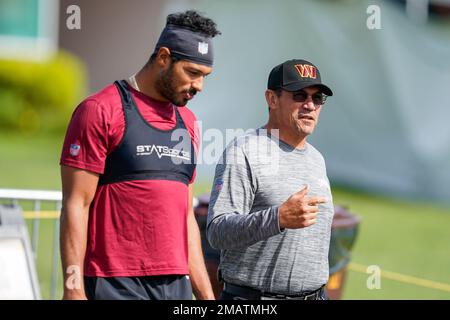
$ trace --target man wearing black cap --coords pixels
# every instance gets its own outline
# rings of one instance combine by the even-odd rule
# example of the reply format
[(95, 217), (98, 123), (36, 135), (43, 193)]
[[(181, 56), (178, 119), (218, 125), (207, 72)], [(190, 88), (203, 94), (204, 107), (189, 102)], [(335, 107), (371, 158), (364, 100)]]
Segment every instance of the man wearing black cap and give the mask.
[(324, 160), (320, 152), (306, 141), (315, 128), (327, 96), (333, 95), (329, 87), (322, 83), (319, 71), (315, 65), (305, 60), (289, 60), (277, 66), (271, 71), (265, 96), (269, 109), (269, 120), (265, 126), (234, 141), (224, 151), (223, 157), (217, 166), (208, 214), (207, 235), (212, 246), (221, 250), (220, 273), (225, 285), (221, 299), (312, 299), (319, 300), (324, 299), (324, 286), (328, 280), (328, 254), (332, 220), (334, 212), (331, 193)]
[(212, 71), (213, 57), (212, 38), (220, 33), (213, 21), (193, 11), (167, 16), (167, 23), (148, 62), (137, 74), (126, 81), (118, 81), (84, 100), (75, 110), (68, 128), (60, 160), (63, 190), (63, 205), (61, 219), (61, 253), (64, 278), (64, 299), (192, 299), (192, 290), (198, 299), (214, 299), (202, 255), (199, 232), (192, 208), (192, 199), (198, 137), (195, 126), (195, 115), (184, 105), (203, 89), (204, 78)]

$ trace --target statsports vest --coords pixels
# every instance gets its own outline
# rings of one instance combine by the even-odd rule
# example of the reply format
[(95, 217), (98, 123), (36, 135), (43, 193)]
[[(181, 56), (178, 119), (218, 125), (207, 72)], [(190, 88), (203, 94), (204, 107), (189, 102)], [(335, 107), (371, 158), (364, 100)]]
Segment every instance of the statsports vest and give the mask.
[(125, 128), (123, 137), (117, 148), (106, 157), (104, 174), (100, 176), (99, 181), (101, 185), (134, 180), (165, 180), (178, 181), (188, 185), (193, 176), (195, 169), (195, 151), (193, 142), (183, 120), (175, 105), (176, 123), (175, 128), (168, 130), (161, 130), (154, 127), (142, 117), (130, 92), (126, 80), (114, 82), (120, 94), (125, 120)]

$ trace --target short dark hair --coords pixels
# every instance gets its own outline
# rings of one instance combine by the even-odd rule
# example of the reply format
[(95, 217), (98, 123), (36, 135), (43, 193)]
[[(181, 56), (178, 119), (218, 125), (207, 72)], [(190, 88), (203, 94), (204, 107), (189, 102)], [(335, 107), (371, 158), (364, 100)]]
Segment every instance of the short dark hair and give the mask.
[(277, 96), (278, 97), (280, 97), (282, 95), (282, 91), (284, 91), (280, 88), (273, 90)]
[[(273, 90), (270, 90), (274, 92), (277, 97), (281, 97), (283, 89), (279, 88)], [(270, 114), (270, 107), (268, 107), (268, 110)]]
[[(157, 52), (156, 52), (152, 54), (149, 59), (147, 63), (146, 62), (146, 66), (147, 66), (153, 63), (153, 62), (156, 58), (157, 54)], [(173, 64), (181, 60), (180, 58), (172, 55), (170, 57), (172, 65)]]
[[(193, 31), (205, 34), (210, 37), (214, 37), (221, 34), (217, 27), (216, 23), (211, 19), (201, 15), (200, 13), (194, 10), (189, 10), (184, 12), (178, 13), (168, 14), (166, 21), (166, 25), (176, 25), (182, 27), (188, 28)], [(146, 65), (152, 64), (155, 59), (157, 55), (157, 52), (154, 52), (149, 59)], [(172, 56), (172, 63), (175, 63), (180, 60)]]
[(167, 15), (166, 25), (176, 25), (182, 27), (188, 28), (196, 32), (202, 33), (210, 37), (214, 37), (221, 34), (217, 27), (216, 23), (211, 19), (201, 15), (200, 13), (194, 10), (190, 10), (180, 13), (175, 13)]

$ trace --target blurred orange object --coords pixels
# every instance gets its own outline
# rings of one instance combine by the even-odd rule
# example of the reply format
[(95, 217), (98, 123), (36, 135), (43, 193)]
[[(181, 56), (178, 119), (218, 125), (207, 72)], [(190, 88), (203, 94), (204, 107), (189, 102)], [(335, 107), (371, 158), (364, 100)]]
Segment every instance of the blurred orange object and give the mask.
[(358, 231), (358, 227), (361, 221), (360, 217), (352, 213), (342, 206), (335, 206), (335, 213), (332, 224), (330, 244), (329, 257), (330, 278), (326, 286), (326, 291), (329, 299), (333, 300), (337, 300), (341, 299), (347, 274), (347, 267), (351, 258), (350, 254), (355, 242)]

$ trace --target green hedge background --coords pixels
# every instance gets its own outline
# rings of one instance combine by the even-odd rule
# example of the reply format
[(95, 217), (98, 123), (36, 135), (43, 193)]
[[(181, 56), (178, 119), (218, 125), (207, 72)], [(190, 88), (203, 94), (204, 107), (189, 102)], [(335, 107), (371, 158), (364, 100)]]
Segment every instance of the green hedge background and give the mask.
[(71, 115), (75, 107), (87, 93), (87, 84), (86, 69), (83, 63), (76, 57), (66, 52), (61, 51), (49, 60), (44, 62), (5, 60), (0, 60), (0, 130), (28, 135), (42, 133), (60, 134), (64, 132)]

